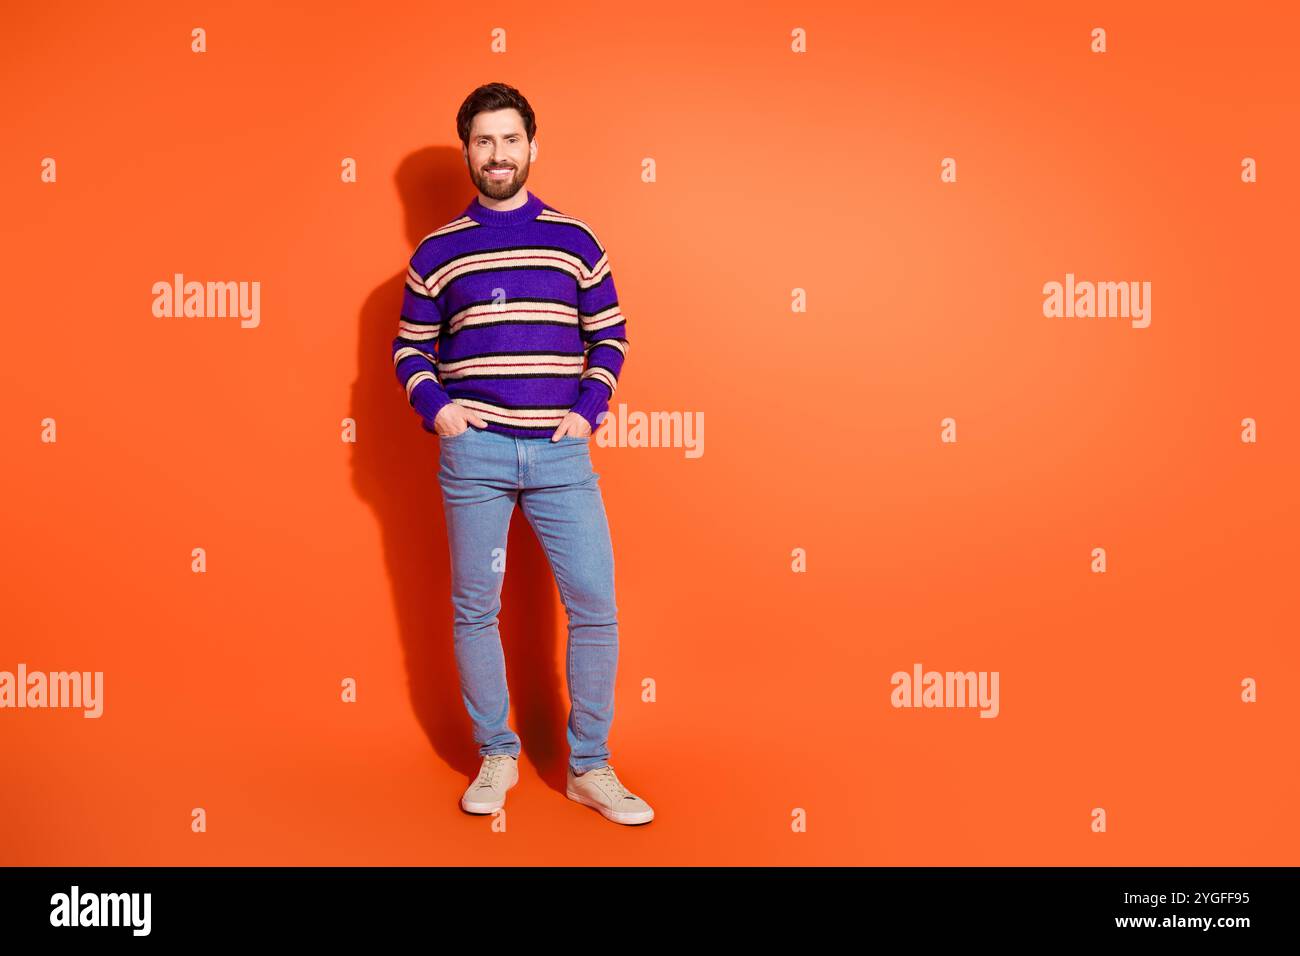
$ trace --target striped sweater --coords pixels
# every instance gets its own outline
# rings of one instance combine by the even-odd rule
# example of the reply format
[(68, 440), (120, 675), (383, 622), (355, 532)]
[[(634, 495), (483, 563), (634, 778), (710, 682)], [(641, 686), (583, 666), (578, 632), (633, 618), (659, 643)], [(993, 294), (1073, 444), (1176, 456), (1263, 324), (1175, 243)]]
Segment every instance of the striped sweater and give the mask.
[(569, 410), (579, 413), (595, 430), (607, 412), (629, 346), (606, 251), (591, 228), (581, 220), (562, 214), (529, 191), (526, 204), (506, 212), (484, 207), (476, 196), (460, 216), (423, 238), (409, 260), (398, 332), (391, 346), (396, 375), (427, 431), (432, 432), (435, 415), (450, 401), (479, 413), (489, 430), (514, 437), (549, 438)]

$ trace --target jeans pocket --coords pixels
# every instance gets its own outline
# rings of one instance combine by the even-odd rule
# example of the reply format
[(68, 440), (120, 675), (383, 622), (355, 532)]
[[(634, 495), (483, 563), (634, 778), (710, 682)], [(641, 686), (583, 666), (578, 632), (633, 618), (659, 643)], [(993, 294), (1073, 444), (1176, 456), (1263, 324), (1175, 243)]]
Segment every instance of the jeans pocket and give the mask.
[(462, 437), (475, 430), (474, 426), (468, 425), (462, 432), (449, 436), (439, 436), (441, 442), (452, 442), (461, 439)]

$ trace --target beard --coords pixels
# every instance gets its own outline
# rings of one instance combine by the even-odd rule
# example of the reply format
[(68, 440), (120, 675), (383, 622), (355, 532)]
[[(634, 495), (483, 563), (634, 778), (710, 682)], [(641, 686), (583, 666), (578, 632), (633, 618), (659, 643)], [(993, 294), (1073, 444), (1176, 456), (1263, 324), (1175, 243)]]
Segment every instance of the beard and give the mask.
[(497, 200), (509, 199), (525, 186), (528, 176), (530, 163), (526, 161), (522, 167), (515, 166), (512, 177), (504, 180), (494, 180), (488, 177), (484, 169), (470, 169), (471, 176), (477, 188), (485, 195)]

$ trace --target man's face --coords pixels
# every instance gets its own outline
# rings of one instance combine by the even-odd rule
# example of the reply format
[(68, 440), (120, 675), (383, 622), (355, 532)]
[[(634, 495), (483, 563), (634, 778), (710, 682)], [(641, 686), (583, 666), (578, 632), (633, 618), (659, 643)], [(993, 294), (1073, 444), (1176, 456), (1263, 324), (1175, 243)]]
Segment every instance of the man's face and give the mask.
[(495, 111), (478, 113), (472, 121), (468, 142), (463, 148), (470, 176), (476, 187), (486, 196), (499, 200), (509, 199), (523, 187), (527, 179), (531, 162), (536, 156), (536, 141), (529, 142), (519, 111), (511, 108)]

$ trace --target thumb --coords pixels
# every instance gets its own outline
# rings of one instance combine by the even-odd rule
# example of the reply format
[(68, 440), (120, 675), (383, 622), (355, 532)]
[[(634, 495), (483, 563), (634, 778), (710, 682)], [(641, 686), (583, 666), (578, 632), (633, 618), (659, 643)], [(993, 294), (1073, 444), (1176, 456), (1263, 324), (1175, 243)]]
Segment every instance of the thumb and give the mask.
[(476, 426), (483, 428), (487, 427), (487, 423), (477, 412), (466, 413)]

